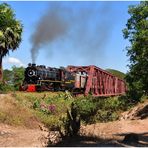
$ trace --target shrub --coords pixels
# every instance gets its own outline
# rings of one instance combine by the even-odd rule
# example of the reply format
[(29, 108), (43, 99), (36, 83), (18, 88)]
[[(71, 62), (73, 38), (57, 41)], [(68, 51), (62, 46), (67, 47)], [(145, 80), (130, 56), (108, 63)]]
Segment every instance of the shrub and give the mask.
[(95, 114), (95, 118), (94, 121), (105, 122), (117, 120), (119, 117), (118, 113), (116, 112), (112, 112), (112, 110), (98, 110), (96, 116)]
[(86, 97), (79, 97), (73, 102), (76, 104), (78, 112), (82, 120), (86, 123), (93, 123), (98, 121), (101, 122), (105, 122), (117, 120), (119, 117), (120, 112), (124, 111), (131, 107), (132, 106), (126, 96), (118, 97), (113, 97), (103, 98), (101, 97), (95, 98), (90, 95)]
[(79, 98), (74, 101), (74, 103), (76, 107), (81, 119), (85, 122), (88, 123), (92, 122), (92, 117), (96, 114), (97, 110), (97, 103), (95, 102), (94, 101), (92, 97), (82, 97), (84, 98)]
[(70, 107), (71, 108), (67, 110), (67, 113), (65, 117), (61, 118), (62, 123), (59, 128), (59, 132), (60, 132), (62, 138), (69, 137), (77, 136), (79, 134), (80, 126), (80, 117), (78, 111), (77, 105), (73, 103), (72, 103)]

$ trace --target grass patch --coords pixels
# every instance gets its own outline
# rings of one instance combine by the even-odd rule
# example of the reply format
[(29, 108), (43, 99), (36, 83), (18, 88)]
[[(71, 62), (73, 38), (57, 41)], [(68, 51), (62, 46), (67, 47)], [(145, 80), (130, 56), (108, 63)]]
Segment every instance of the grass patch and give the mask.
[(31, 122), (35, 121), (35, 117), (30, 111), (27, 107), (22, 106), (17, 100), (10, 95), (6, 95), (5, 97), (1, 97), (0, 112), (0, 122), (12, 125), (19, 126), (26, 126), (32, 128), (31, 124), (29, 123)]
[(15, 92), (12, 95), (18, 103), (18, 104), (24, 108), (28, 108), (26, 109), (39, 121), (45, 124), (47, 127), (52, 129), (57, 127), (60, 123), (60, 118), (63, 116), (65, 116), (66, 112), (73, 100), (73, 98), (69, 98), (66, 93), (61, 92), (55, 93), (50, 92), (34, 93)]

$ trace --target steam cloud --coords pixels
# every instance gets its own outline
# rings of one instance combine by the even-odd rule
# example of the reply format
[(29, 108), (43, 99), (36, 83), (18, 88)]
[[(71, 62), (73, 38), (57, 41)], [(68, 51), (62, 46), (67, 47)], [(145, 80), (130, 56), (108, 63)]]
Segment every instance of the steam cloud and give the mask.
[[(61, 2), (56, 2), (58, 3), (50, 3), (50, 5), (48, 9), (44, 15), (40, 18), (35, 29), (35, 32), (32, 34), (31, 39), (32, 46), (31, 50), (32, 62), (35, 63), (37, 57), (40, 50), (44, 48), (46, 52), (48, 50), (52, 50), (48, 48), (51, 43), (57, 43), (57, 39), (63, 38), (65, 42), (69, 42), (70, 41), (76, 48), (76, 52), (81, 55), (81, 58), (85, 61), (89, 61), (95, 63), (99, 61), (97, 60), (103, 56), (105, 45), (107, 44), (108, 40), (110, 37), (111, 31), (113, 27), (111, 24), (112, 24), (112, 19), (114, 19), (110, 17), (112, 12), (110, 3), (104, 2), (104, 3), (101, 7), (93, 6), (94, 7), (89, 6), (85, 6), (85, 2), (83, 7), (76, 8), (75, 10), (62, 4)], [(95, 19), (93, 16), (95, 16), (96, 15)]]

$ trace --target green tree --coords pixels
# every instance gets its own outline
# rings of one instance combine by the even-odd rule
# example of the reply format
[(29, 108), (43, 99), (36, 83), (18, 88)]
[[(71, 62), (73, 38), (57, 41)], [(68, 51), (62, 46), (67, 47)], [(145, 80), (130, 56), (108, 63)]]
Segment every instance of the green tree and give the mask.
[(129, 84), (129, 91), (130, 95), (136, 99), (140, 98), (143, 95), (148, 95), (148, 1), (141, 1), (140, 4), (132, 6), (129, 7), (128, 12), (130, 15), (130, 17), (127, 22), (126, 27), (123, 31), (124, 37), (126, 39), (128, 39), (131, 44), (131, 46), (129, 47), (127, 47), (127, 56), (129, 56), (130, 63), (129, 68), (130, 69), (126, 77), (126, 79)]
[(3, 71), (3, 81), (8, 84), (12, 84), (13, 76), (13, 74), (11, 70), (6, 69), (4, 70)]
[(0, 81), (2, 81), (2, 74), (3, 76), (2, 69), (2, 61), (3, 57), (7, 55), (7, 53), (8, 55), (10, 50), (14, 51), (15, 50), (18, 48), (21, 41), (22, 30), (23, 28), (22, 24), (15, 18), (15, 16), (14, 12), (8, 4), (4, 3), (3, 3), (1, 4), (0, 5)]
[(19, 88), (22, 83), (24, 79), (24, 70), (26, 70), (22, 67), (17, 67), (13, 66), (12, 68), (13, 78), (13, 82), (15, 90), (19, 90)]

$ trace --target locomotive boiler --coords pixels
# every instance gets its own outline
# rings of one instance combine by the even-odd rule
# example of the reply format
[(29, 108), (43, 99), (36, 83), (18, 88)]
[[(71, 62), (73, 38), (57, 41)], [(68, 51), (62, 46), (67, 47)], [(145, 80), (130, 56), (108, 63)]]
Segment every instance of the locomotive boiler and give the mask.
[(82, 94), (87, 95), (90, 93), (94, 96), (110, 96), (121, 95), (125, 93), (127, 89), (125, 81), (119, 78), (104, 70), (93, 65), (89, 66), (69, 66), (66, 68), (63, 67), (59, 68), (47, 67), (43, 65), (29, 64), (28, 63), (28, 67), (25, 70), (25, 74), (24, 72), (25, 77), (23, 83), (21, 87), (21, 90), (25, 90), (30, 92), (39, 91), (63, 91), (68, 90), (76, 94)]

